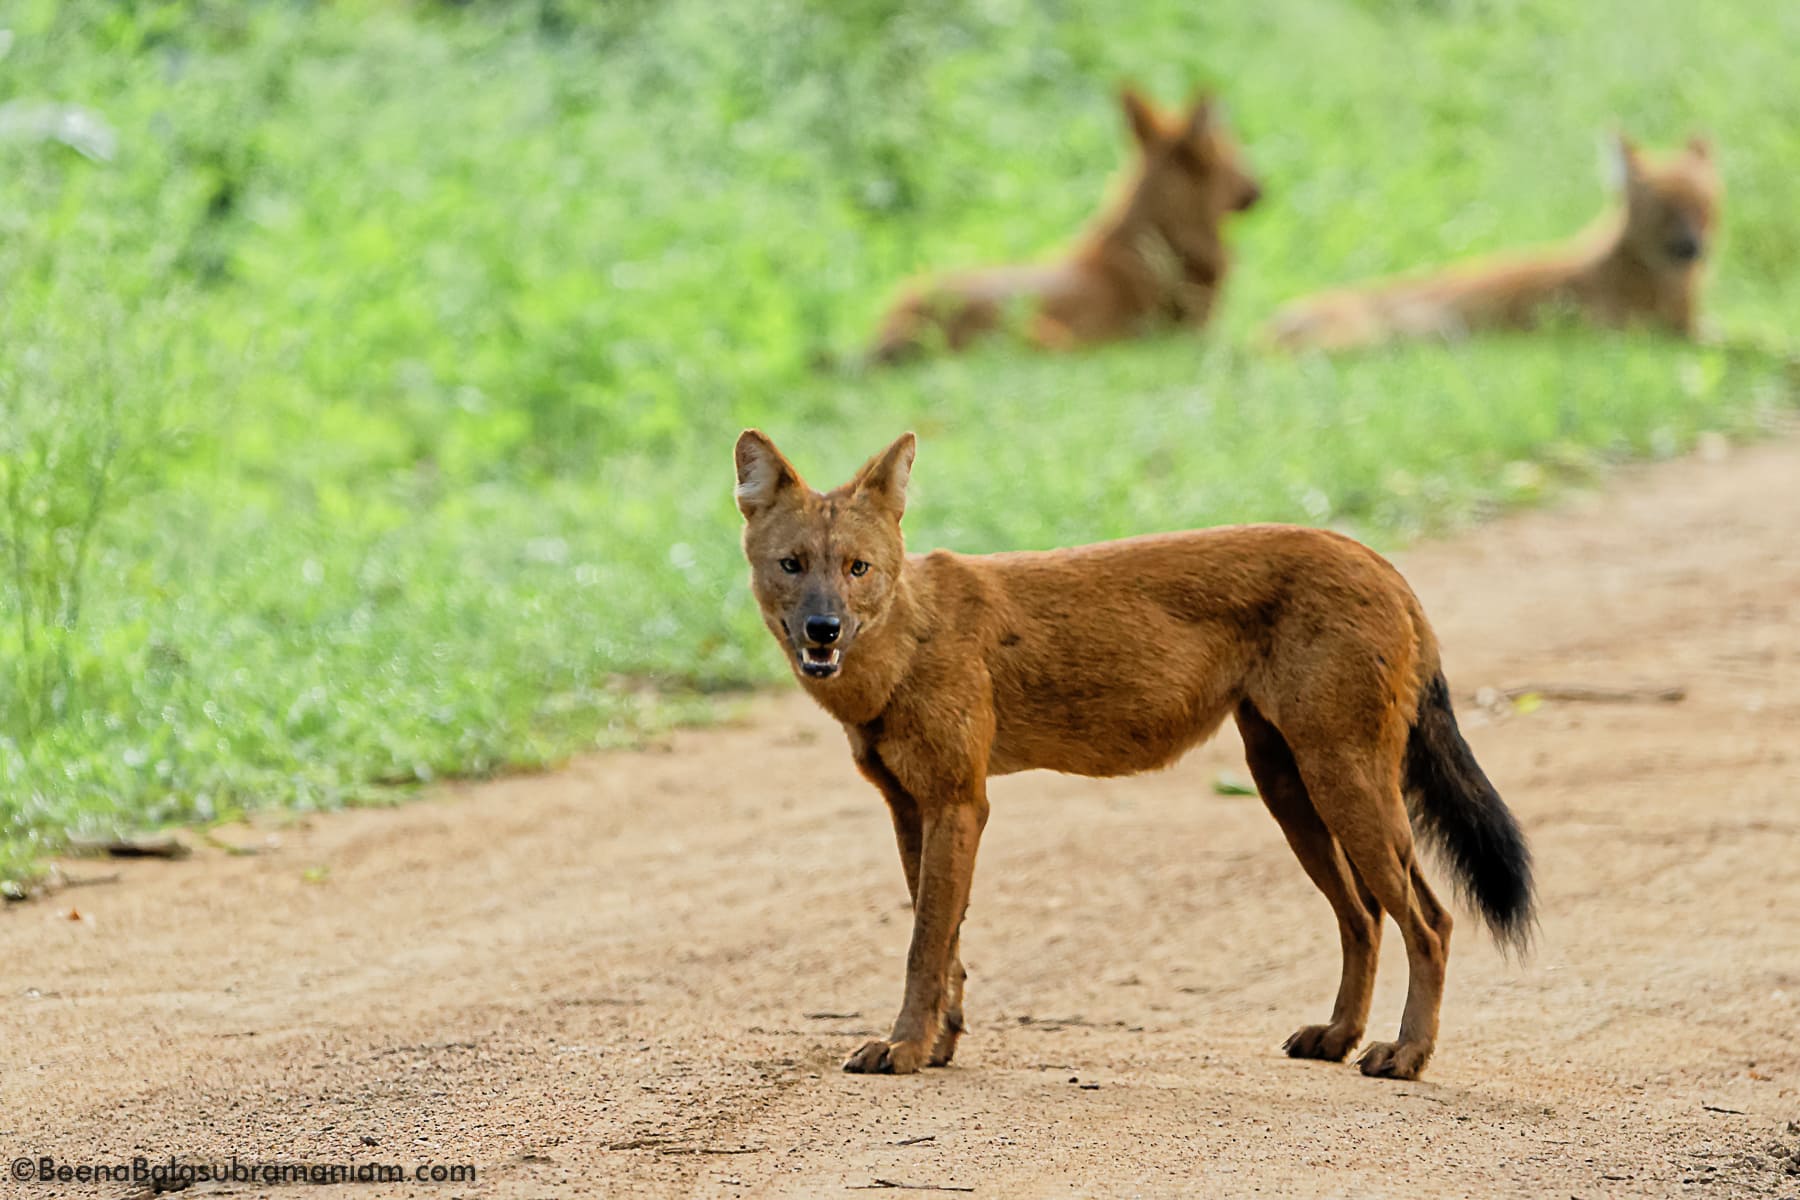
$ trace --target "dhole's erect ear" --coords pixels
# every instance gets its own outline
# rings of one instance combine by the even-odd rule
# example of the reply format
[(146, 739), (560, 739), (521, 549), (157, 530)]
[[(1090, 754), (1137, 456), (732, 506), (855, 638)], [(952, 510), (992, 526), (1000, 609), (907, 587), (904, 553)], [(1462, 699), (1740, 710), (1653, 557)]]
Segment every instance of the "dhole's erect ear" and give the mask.
[(852, 482), (851, 490), (854, 495), (869, 497), (899, 521), (904, 512), (910, 473), (916, 450), (916, 440), (913, 433), (907, 432), (861, 468)]
[(1638, 146), (1630, 137), (1621, 131), (1614, 131), (1605, 140), (1604, 164), (1608, 180), (1613, 186), (1622, 189), (1643, 177), (1643, 161)]
[(1191, 104), (1183, 129), (1183, 137), (1191, 143), (1200, 144), (1209, 132), (1218, 114), (1218, 106), (1212, 94), (1202, 92)]
[(1132, 134), (1141, 147), (1148, 149), (1161, 139), (1164, 132), (1161, 118), (1153, 105), (1133, 85), (1127, 84), (1120, 89), (1120, 103), (1127, 117)]
[(784, 488), (802, 486), (799, 475), (766, 435), (755, 429), (743, 431), (737, 442), (735, 452), (737, 482), (735, 492), (736, 502), (742, 514), (748, 519), (772, 503)]

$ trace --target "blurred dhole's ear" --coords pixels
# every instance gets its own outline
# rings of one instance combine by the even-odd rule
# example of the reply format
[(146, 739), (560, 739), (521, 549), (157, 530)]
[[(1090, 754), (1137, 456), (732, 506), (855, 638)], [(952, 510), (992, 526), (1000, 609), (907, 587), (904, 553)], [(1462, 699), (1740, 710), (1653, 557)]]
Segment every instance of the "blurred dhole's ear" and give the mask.
[(1161, 139), (1163, 132), (1161, 119), (1154, 107), (1133, 85), (1127, 84), (1121, 88), (1120, 101), (1129, 123), (1133, 136), (1142, 148), (1149, 148)]
[(1706, 134), (1696, 133), (1689, 137), (1687, 145), (1688, 152), (1694, 157), (1704, 160), (1711, 160), (1713, 153), (1713, 147), (1711, 139)]
[(916, 440), (913, 433), (907, 431), (886, 449), (867, 462), (853, 480), (851, 490), (857, 496), (868, 496), (897, 520), (903, 515), (912, 464), (915, 456)]
[(1213, 96), (1207, 93), (1200, 93), (1193, 102), (1183, 128), (1183, 138), (1190, 142), (1197, 145), (1203, 142), (1219, 114), (1219, 108)]
[(772, 504), (784, 488), (801, 486), (800, 477), (770, 439), (758, 430), (750, 429), (743, 432), (737, 442), (735, 453), (737, 482), (735, 492), (736, 502), (742, 514), (748, 519)]
[(1603, 164), (1608, 182), (1616, 188), (1622, 189), (1642, 178), (1643, 164), (1641, 154), (1635, 142), (1622, 131), (1614, 131), (1604, 142)]

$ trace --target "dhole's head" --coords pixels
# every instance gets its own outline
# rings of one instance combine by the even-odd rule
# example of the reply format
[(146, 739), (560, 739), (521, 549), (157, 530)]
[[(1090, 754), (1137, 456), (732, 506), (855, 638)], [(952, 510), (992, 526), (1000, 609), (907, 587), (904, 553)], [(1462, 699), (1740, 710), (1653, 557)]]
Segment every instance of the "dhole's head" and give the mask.
[(1640, 261), (1655, 269), (1682, 273), (1697, 266), (1711, 250), (1722, 189), (1709, 141), (1695, 135), (1682, 150), (1657, 158), (1645, 153), (1621, 133), (1616, 140), (1618, 171), (1625, 197), (1625, 241)]
[(916, 443), (909, 432), (864, 465), (848, 483), (826, 494), (812, 491), (764, 433), (747, 429), (736, 444), (736, 501), (747, 522), (742, 543), (751, 569), (752, 588), (768, 628), (789, 653), (797, 673), (818, 681), (836, 676), (852, 656), (859, 635), (875, 627), (888, 615), (905, 559), (900, 525)]
[(1134, 210), (1181, 250), (1189, 233), (1214, 234), (1227, 213), (1251, 209), (1261, 197), (1261, 188), (1248, 171), (1238, 147), (1211, 97), (1201, 96), (1184, 112), (1167, 115), (1129, 86), (1121, 92), (1121, 102), (1141, 155), (1140, 173), (1133, 198)]

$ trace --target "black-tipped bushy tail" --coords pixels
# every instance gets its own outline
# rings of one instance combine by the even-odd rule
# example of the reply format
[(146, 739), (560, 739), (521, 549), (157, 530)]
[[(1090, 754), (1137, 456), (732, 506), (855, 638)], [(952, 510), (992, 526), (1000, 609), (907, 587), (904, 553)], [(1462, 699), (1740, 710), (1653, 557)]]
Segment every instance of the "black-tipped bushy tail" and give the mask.
[(1422, 694), (1417, 720), (1410, 733), (1406, 756), (1406, 793), (1416, 831), (1442, 853), (1454, 871), (1460, 892), (1482, 915), (1499, 944), (1521, 953), (1528, 945), (1535, 920), (1530, 850), (1516, 821), (1474, 757), (1457, 724), (1446, 682), (1441, 672), (1434, 675)]

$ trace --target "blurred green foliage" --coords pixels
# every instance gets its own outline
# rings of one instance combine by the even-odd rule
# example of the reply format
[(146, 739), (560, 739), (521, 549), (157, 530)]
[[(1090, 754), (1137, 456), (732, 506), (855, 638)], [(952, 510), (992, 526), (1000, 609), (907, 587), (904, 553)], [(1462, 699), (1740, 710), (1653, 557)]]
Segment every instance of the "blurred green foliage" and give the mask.
[[(1279, 301), (1325, 284), (1571, 232), (1601, 208), (1597, 138), (1615, 120), (1655, 145), (1704, 127), (1717, 137), (1731, 194), (1711, 313), (1731, 341), (1777, 346), (1800, 317), (1800, 224), (1788, 193), (1800, 130), (1800, 6), (1662, 0), (1283, 0), (1225, 7), (1182, 0), (919, 0), (342, 2), (10, 0), (0, 79), (0, 873), (19, 870), (69, 832), (378, 798), (405, 782), (537, 764), (708, 711), (700, 694), (781, 674), (742, 584), (728, 462), (738, 428), (763, 425), (821, 482), (833, 482), (904, 427), (923, 435), (909, 528), (913, 544), (982, 551), (1250, 518), (1336, 523), (1383, 542), (1464, 522), (1624, 455), (1676, 453), (1702, 428), (1754, 434), (1794, 401), (1777, 355), (1570, 330), (1449, 347), (1407, 347), (1333, 362), (1271, 359), (1247, 350), (1250, 331)], [(1047, 360), (998, 344), (967, 358), (867, 378), (815, 366), (852, 357), (899, 279), (920, 269), (1037, 256), (1086, 222), (1126, 153), (1112, 91), (1129, 76), (1173, 101), (1201, 82), (1220, 90), (1270, 198), (1231, 231), (1240, 262), (1213, 332)]]

